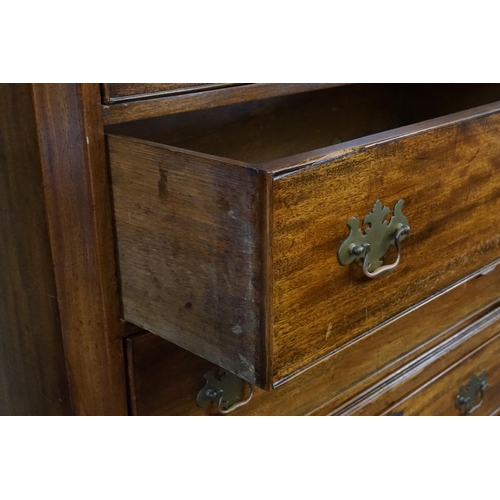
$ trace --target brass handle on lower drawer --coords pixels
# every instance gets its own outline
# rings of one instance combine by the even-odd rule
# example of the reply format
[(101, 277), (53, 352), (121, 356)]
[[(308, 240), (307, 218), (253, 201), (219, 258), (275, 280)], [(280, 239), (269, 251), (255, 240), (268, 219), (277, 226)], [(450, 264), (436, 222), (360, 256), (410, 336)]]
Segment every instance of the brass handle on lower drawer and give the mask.
[(211, 403), (216, 402), (218, 411), (222, 415), (226, 415), (235, 411), (250, 402), (253, 396), (254, 390), (250, 383), (250, 391), (248, 396), (243, 401), (241, 398), (247, 383), (239, 377), (223, 369), (212, 369), (205, 373), (204, 378), (206, 382), (204, 387), (199, 392), (197, 398), (197, 403), (199, 407), (204, 407)]
[[(351, 229), (348, 237), (339, 248), (338, 259), (341, 265), (346, 265), (363, 258), (363, 272), (367, 277), (372, 278), (383, 276), (397, 267), (401, 257), (401, 248), (400, 243), (410, 231), (407, 218), (402, 213), (402, 207), (405, 201), (401, 199), (395, 204), (394, 213), (389, 223), (384, 217), (391, 211), (388, 207), (382, 206), (381, 200), (376, 200), (372, 210), (364, 219), (363, 224), (370, 224), (363, 234), (360, 228), (359, 220), (356, 216), (350, 218), (347, 225)], [(396, 246), (398, 252), (396, 261), (392, 264), (382, 265), (382, 260), (391, 245)]]
[(466, 385), (462, 385), (455, 401), (455, 407), (459, 410), (463, 405), (464, 409), (462, 415), (470, 415), (480, 407), (482, 403), (484, 395), (484, 390), (489, 387), (489, 386), (484, 369), (479, 377), (473, 373), (469, 381)]

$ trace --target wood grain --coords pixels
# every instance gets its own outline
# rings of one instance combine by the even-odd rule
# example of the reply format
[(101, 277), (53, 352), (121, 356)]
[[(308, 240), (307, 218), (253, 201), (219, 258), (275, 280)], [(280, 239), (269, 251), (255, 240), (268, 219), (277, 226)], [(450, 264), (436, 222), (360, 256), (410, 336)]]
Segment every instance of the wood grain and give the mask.
[(257, 171), (205, 156), (192, 155), (161, 145), (109, 135), (108, 139), (124, 318), (216, 363), (254, 383), (261, 383), (261, 363), (266, 362), (261, 350), (260, 299), (261, 295), (260, 242), (260, 222), (257, 209), (261, 202), (259, 195), (260, 180)]
[[(500, 114), (494, 103), (486, 113), (483, 108), (479, 114), (453, 123), (416, 131), (401, 138), (374, 143), (370, 146), (299, 169), (292, 174), (277, 176), (273, 188), (274, 350), (274, 383), (279, 382), (321, 357), (338, 349), (410, 307), (500, 256), (500, 241), (494, 215), (500, 208), (500, 148), (497, 138), (500, 131)], [(399, 198), (406, 200), (403, 210), (413, 230), (403, 243), (403, 256), (399, 267), (387, 277), (376, 280), (368, 280), (357, 266), (340, 267), (335, 254), (348, 233), (346, 223), (353, 215), (363, 219), (377, 198), (392, 209)]]
[(48, 229), (45, 214), (45, 203), (33, 99), (30, 84), (1, 84), (0, 89), (0, 415), (68, 415), (72, 413), (58, 312), (57, 296)]
[(228, 87), (242, 84), (193, 83), (148, 83), (144, 84), (130, 83), (106, 83), (102, 85), (103, 103), (108, 104), (127, 100), (160, 97), (160, 96), (181, 94)]
[[(461, 361), (453, 365), (396, 405), (387, 410), (387, 412), (403, 411), (406, 416), (417, 415), (428, 415), (455, 416), (464, 414), (464, 408), (455, 408), (455, 401), (462, 385), (467, 385), (473, 373), (480, 377), (484, 369), (489, 386), (484, 392), (481, 406), (469, 414), (475, 416), (485, 416), (494, 413), (500, 403), (500, 365), (497, 361), (500, 355), (500, 335), (497, 336), (478, 348), (469, 352)], [(496, 332), (500, 332), (500, 328), (497, 324)]]
[(402, 411), (405, 416), (416, 415), (442, 415), (457, 416), (463, 413), (463, 409), (456, 409), (455, 402), (461, 386), (467, 384), (473, 373), (479, 376), (484, 369), (490, 387), (486, 389), (481, 407), (476, 410), (473, 415), (489, 415), (500, 405), (500, 366), (498, 362), (500, 351), (500, 310), (496, 309), (465, 329), (459, 332), (442, 345), (430, 350), (416, 360), (399, 373), (394, 374), (372, 389), (359, 400), (339, 409), (334, 414), (369, 415), (385, 414), (390, 415)]
[(104, 132), (99, 110), (100, 95), (98, 85), (82, 84), (36, 84), (33, 89), (44, 185), (47, 199), (46, 204), (62, 330), (71, 397), (75, 413), (81, 415), (122, 415), (127, 413), (126, 400), (126, 386), (115, 271), (110, 205), (104, 145)]
[(156, 99), (113, 104), (103, 106), (103, 118), (106, 125), (115, 124), (179, 113), (183, 113), (203, 109), (213, 108), (264, 99), (284, 95), (288, 95), (325, 88), (344, 85), (346, 84), (253, 84), (241, 86), (182, 95), (165, 97)]
[[(334, 356), (326, 359), (273, 391), (266, 391), (256, 388), (254, 398), (248, 405), (237, 411), (234, 415), (283, 415), (328, 414), (402, 369), (413, 360), (450, 338), (498, 306), (498, 282), (500, 275), (500, 267), (489, 274), (473, 278), (432, 300), (378, 331), (376, 335), (369, 335), (350, 345)], [(204, 383), (203, 374), (214, 365), (153, 334), (146, 332), (126, 338), (130, 395), (133, 413), (137, 415), (217, 415), (217, 410), (213, 405), (203, 409), (196, 406), (196, 396)]]

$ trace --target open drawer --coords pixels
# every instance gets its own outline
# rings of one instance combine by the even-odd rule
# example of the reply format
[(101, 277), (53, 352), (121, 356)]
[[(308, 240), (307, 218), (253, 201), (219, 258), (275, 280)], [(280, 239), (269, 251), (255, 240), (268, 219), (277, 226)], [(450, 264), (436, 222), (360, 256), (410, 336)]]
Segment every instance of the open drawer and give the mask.
[[(367, 334), (377, 335), (377, 327), (401, 316), (409, 309), (459, 282), (500, 257), (500, 234), (496, 227), (500, 204), (500, 85), (380, 85), (344, 86), (292, 96), (117, 125), (107, 129), (123, 313), (124, 318), (195, 353), (264, 388), (274, 387)], [(386, 276), (371, 280), (366, 276), (395, 262), (399, 237), (401, 259)], [(369, 247), (363, 244), (376, 229), (382, 231), (369, 262)], [(404, 199), (403, 214), (391, 222), (382, 204), (399, 213)], [(373, 210), (358, 232), (353, 216), (361, 220)], [(348, 221), (358, 241), (344, 243), (349, 236)], [(410, 234), (400, 228), (410, 225)]]

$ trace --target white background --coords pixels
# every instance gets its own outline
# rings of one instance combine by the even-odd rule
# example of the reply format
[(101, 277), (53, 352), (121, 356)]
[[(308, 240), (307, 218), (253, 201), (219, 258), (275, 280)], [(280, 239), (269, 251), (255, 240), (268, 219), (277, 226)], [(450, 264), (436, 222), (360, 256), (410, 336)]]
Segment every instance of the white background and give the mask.
[[(499, 433), (497, 419), (399, 418), (48, 418), (0, 417), (0, 499), (173, 499), (355, 499), (472, 499), (498, 497)], [(117, 2), (68, 1), (2, 2), (0, 9), (0, 81), (5, 82), (157, 82), (226, 81), (237, 82), (499, 82), (498, 47), (498, 16), (493, 2), (452, 2), (322, 1), (293, 2), (261, 1)]]

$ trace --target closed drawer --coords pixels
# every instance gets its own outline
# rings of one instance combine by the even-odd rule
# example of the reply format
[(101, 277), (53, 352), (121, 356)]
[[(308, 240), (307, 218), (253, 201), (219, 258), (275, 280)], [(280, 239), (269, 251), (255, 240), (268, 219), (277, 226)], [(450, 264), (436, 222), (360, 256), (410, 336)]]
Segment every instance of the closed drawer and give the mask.
[(103, 101), (107, 104), (115, 102), (119, 102), (129, 100), (180, 94), (222, 88), (237, 85), (237, 84), (194, 83), (164, 83), (148, 84), (126, 83), (108, 83), (102, 84), (103, 96)]
[[(495, 215), (500, 207), (500, 144), (497, 139), (500, 129), (500, 85), (353, 85), (245, 105), (164, 117), (109, 128), (108, 139), (124, 318), (264, 387), (276, 387), (319, 360), (338, 354), (342, 349), (402, 315), (411, 308), (459, 282), (500, 257)], [(337, 254), (348, 233), (346, 224), (351, 217), (363, 218), (378, 199), (392, 209), (401, 198), (411, 231), (402, 243), (402, 257), (398, 267), (385, 277), (370, 281), (356, 264), (341, 266)]]
[[(480, 416), (496, 414), (500, 408), (500, 362), (500, 335), (497, 335), (494, 339), (479, 348), (459, 362), (452, 366), (446, 371), (391, 409), (393, 413), (400, 413), (404, 415), (473, 415)], [(500, 331), (498, 323), (496, 331)]]
[(337, 410), (334, 414), (369, 415), (379, 414), (386, 415), (446, 415), (450, 416), (467, 415), (494, 415), (500, 410), (500, 309), (493, 311), (420, 357), (394, 375), (384, 380), (377, 386), (369, 390), (360, 398)]

